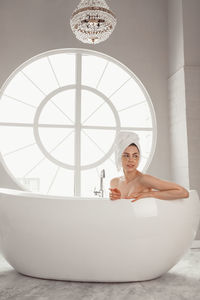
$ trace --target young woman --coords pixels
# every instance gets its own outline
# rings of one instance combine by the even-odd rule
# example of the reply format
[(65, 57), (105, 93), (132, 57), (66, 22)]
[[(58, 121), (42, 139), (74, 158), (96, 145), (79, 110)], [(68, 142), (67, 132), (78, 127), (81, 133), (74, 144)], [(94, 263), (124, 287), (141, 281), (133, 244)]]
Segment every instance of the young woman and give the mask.
[[(141, 153), (139, 143), (139, 137), (135, 133), (127, 132), (120, 132), (118, 139), (118, 146), (115, 153), (116, 161), (118, 169), (122, 166), (124, 175), (125, 176), (113, 178), (110, 183), (110, 193), (109, 195), (111, 200), (124, 199), (132, 199), (132, 202), (142, 198), (151, 197), (166, 200), (172, 200), (182, 198), (187, 198), (189, 195), (188, 191), (183, 187), (175, 183), (162, 180), (153, 176), (146, 174), (144, 174), (137, 170), (139, 163)], [(130, 141), (134, 141), (131, 144)]]

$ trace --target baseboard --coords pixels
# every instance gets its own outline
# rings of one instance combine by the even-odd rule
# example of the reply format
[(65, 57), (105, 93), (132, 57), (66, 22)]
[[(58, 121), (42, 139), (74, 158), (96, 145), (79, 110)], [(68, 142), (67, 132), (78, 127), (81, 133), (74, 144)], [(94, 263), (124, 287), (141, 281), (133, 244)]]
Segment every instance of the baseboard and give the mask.
[(200, 240), (193, 240), (191, 247), (190, 246), (191, 249), (200, 248)]

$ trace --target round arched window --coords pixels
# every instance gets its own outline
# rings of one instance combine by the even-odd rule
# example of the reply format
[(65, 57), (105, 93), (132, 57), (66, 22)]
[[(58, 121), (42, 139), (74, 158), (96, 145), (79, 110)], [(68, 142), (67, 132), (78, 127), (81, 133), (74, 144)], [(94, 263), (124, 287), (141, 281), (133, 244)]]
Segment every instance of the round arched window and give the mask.
[(113, 58), (98, 52), (82, 49), (59, 49), (40, 54), (27, 61), (14, 71), (2, 87), (0, 97), (0, 149), (4, 166), (15, 181), (25, 189), (39, 192), (44, 194), (94, 196), (93, 191), (99, 188), (99, 178), (101, 170), (105, 169), (105, 186), (108, 190), (110, 179), (116, 175), (116, 170), (113, 150), (117, 133), (122, 130), (133, 131), (139, 135), (142, 154), (139, 170), (145, 172), (151, 161), (155, 149), (156, 137), (156, 121), (153, 107), (149, 96), (139, 79), (125, 66)]

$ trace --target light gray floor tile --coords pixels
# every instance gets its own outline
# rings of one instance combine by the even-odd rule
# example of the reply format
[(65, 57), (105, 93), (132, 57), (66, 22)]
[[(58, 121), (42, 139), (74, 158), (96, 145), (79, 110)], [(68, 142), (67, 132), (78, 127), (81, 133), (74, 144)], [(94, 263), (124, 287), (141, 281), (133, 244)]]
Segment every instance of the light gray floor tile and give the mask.
[(182, 259), (182, 260), (167, 273), (160, 277), (154, 280), (140, 282), (126, 283), (103, 283), (71, 282), (48, 280), (33, 278), (22, 275), (18, 273), (1, 257), (0, 260), (0, 299), (3, 300), (72, 300), (162, 300), (200, 300), (200, 249), (191, 249)]

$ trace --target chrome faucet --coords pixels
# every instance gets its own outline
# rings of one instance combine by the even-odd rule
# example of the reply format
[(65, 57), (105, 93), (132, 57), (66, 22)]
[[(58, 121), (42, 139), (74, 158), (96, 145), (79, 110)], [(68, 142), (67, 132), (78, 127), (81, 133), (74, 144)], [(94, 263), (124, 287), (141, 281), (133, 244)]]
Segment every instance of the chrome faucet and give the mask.
[(95, 195), (99, 195), (99, 197), (104, 197), (104, 193), (103, 180), (105, 177), (105, 170), (103, 169), (100, 174), (100, 188), (98, 192), (96, 189), (96, 188), (95, 186), (94, 193)]

